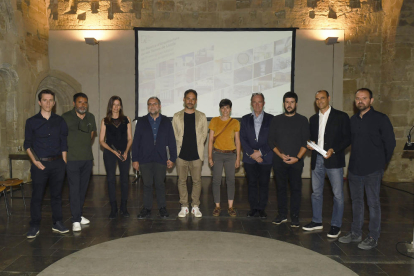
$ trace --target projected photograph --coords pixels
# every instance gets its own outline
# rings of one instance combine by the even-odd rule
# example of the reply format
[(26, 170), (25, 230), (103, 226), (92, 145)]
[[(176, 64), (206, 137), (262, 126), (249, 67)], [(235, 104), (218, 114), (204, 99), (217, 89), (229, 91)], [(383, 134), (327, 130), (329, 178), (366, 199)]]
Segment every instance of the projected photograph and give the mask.
[(155, 95), (155, 83), (153, 80), (152, 82), (148, 82), (140, 85), (140, 93), (142, 93), (142, 96), (147, 99), (150, 97)]
[(182, 86), (184, 87), (179, 87), (174, 89), (174, 98), (175, 104), (178, 104), (181, 100), (181, 104), (182, 108), (184, 106), (183, 103), (184, 93), (187, 89), (188, 90), (187, 86)]
[(215, 69), (214, 73), (216, 74), (220, 74), (226, 72), (230, 72), (233, 70), (233, 66), (232, 62), (233, 58), (231, 57), (228, 57), (218, 60), (215, 61)]
[(254, 49), (254, 62), (257, 62), (265, 60), (273, 57), (274, 50), (273, 48), (273, 44), (265, 44), (267, 45), (263, 45)]
[(253, 49), (251, 49), (246, 51), (235, 55), (234, 58), (234, 69), (237, 69), (253, 63)]
[(179, 57), (175, 59), (175, 70), (176, 72), (194, 67), (194, 53), (190, 53)]
[(197, 81), (195, 82), (195, 86), (194, 88), (197, 92), (200, 95), (204, 94), (208, 94), (214, 91), (214, 79), (211, 77), (206, 79)]
[[(162, 78), (158, 78), (156, 81), (156, 92), (159, 92), (170, 89), (173, 87), (174, 87), (174, 75), (170, 75)], [(160, 94), (156, 94), (157, 96)]]
[(278, 57), (274, 57), (273, 60), (273, 71), (277, 71), (285, 69), (289, 69), (291, 66), (291, 57), (289, 56), (282, 56)]
[(254, 78), (256, 78), (271, 74), (273, 70), (272, 69), (273, 63), (273, 59), (268, 59), (254, 64)]
[(182, 71), (176, 72), (175, 77), (175, 82), (173, 87), (187, 87), (194, 82), (194, 68), (192, 68)]
[(157, 78), (172, 74), (174, 73), (174, 60), (172, 59), (157, 64), (156, 69), (156, 74)]
[[(259, 92), (264, 93), (273, 101), (277, 100), (293, 87), (292, 70), (293, 49), (292, 38), (295, 29), (269, 29), (257, 31), (251, 30), (247, 31), (229, 30), (224, 33), (220, 31), (207, 31), (203, 30), (191, 31), (171, 29), (156, 30), (136, 28), (138, 39), (138, 49), (140, 45), (140, 33), (152, 42), (150, 50), (144, 45), (137, 62), (139, 81), (137, 82), (138, 116), (142, 116), (147, 113), (146, 100), (151, 96), (158, 96), (162, 101), (162, 113), (170, 117), (175, 113), (183, 108), (183, 93), (189, 89), (195, 89), (198, 94), (198, 110), (205, 113), (207, 117), (214, 117), (219, 115), (218, 103), (224, 98), (230, 99), (235, 105), (233, 116), (241, 116), (250, 112), (250, 98), (252, 93)], [(279, 114), (284, 111), (277, 107), (268, 109), (275, 115)]]
[(174, 91), (172, 90), (166, 90), (168, 91), (163, 91), (159, 93), (159, 96), (158, 96), (161, 101), (161, 105), (162, 107), (166, 107), (172, 104), (174, 104)]
[(207, 78), (213, 76), (214, 72), (214, 62), (210, 62), (197, 66), (195, 69), (195, 79), (196, 81)]
[(286, 53), (291, 52), (292, 48), (292, 39), (291, 37), (287, 37), (289, 38), (282, 39), (274, 42), (274, 56), (280, 55)]
[(290, 83), (291, 79), (291, 73), (289, 72), (274, 72), (273, 75), (273, 87), (275, 87), (280, 86), (285, 84)]
[(269, 89), (273, 88), (273, 79), (274, 81), (272, 74), (269, 74), (269, 75), (255, 79), (253, 81), (253, 89), (252, 93), (256, 93), (263, 92)]
[(248, 80), (252, 78), (252, 74), (253, 68), (252, 66), (248, 66), (244, 67), (234, 71), (234, 84), (235, 84)]
[(195, 64), (198, 65), (208, 62), (213, 61), (214, 59), (214, 47), (212, 44), (211, 46), (201, 49), (195, 52)]
[[(244, 82), (237, 85), (234, 85), (233, 97), (233, 101), (236, 98), (247, 96), (250, 97), (252, 93), (252, 81), (250, 80), (251, 81)], [(250, 107), (249, 108), (250, 110)]]
[(139, 77), (139, 82), (142, 83), (150, 81), (155, 79), (155, 68), (145, 68), (142, 70), (140, 70)]
[(214, 89), (220, 89), (225, 88), (232, 85), (233, 83), (233, 73), (231, 72), (227, 72), (229, 73), (225, 73), (218, 75), (217, 74), (214, 78)]

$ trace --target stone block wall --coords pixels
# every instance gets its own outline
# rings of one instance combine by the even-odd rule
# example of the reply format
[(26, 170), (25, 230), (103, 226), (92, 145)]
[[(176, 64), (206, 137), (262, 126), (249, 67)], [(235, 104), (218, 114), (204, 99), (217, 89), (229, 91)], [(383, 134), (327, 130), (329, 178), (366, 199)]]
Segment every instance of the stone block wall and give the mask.
[[(48, 51), (48, 32), (49, 28), (46, 2), (42, 0), (6, 0), (0, 2), (0, 110), (1, 114), (0, 127), (0, 176), (9, 178), (8, 154), (17, 152), (19, 146), (23, 147), (24, 135), (25, 120), (34, 113), (36, 89), (43, 75), (49, 70)], [(30, 179), (28, 161), (13, 161), (13, 177), (18, 177), (26, 180)]]
[[(397, 148), (383, 179), (390, 181), (414, 181), (414, 161), (402, 157), (402, 150), (408, 130), (414, 123), (414, 56), (414, 3), (409, 0), (343, 0), (333, 1), (311, 0), (81, 0), (37, 0), (11, 0), (9, 7), (2, 1), (0, 13), (0, 44), (2, 51), (6, 35), (13, 38), (13, 43), (7, 43), (6, 56), (11, 58), (15, 52), (22, 59), (17, 58), (9, 63), (18, 68), (25, 66), (31, 69), (18, 74), (29, 76), (23, 85), (21, 77), (19, 83), (23, 88), (20, 93), (28, 96), (35, 91), (36, 77), (47, 69), (47, 34), (48, 28), (55, 30), (80, 29), (115, 29), (124, 30), (136, 27), (225, 28), (255, 28), (292, 27), (308, 29), (345, 29), (344, 92), (344, 110), (350, 115), (355, 113), (353, 101), (356, 88), (367, 87), (374, 91), (374, 106), (377, 110), (387, 113), (392, 121), (397, 139)], [(15, 129), (22, 129), (24, 120), (32, 113), (33, 100), (28, 97), (18, 97), (17, 102), (18, 118), (15, 122)], [(4, 125), (0, 125), (2, 132), (0, 136), (0, 157), (3, 157), (5, 147), (13, 147), (13, 143), (4, 147), (3, 136)], [(15, 22), (15, 32), (5, 27), (9, 21)], [(20, 144), (23, 137), (21, 130), (16, 130)], [(5, 55), (0, 55), (0, 64), (3, 60)], [(2, 101), (4, 96), (0, 95)]]

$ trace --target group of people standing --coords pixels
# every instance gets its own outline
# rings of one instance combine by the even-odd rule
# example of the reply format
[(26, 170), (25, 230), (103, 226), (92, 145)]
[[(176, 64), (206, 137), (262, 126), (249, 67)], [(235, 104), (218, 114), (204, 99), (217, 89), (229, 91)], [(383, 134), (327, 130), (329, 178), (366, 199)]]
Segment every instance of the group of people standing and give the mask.
[[(175, 114), (172, 121), (161, 113), (161, 102), (156, 96), (147, 100), (148, 114), (138, 119), (133, 139), (130, 118), (124, 115), (121, 97), (114, 96), (109, 99), (106, 117), (102, 120), (99, 141), (104, 150), (104, 161), (107, 174), (108, 190), (111, 207), (109, 218), (115, 218), (119, 212), (115, 194), (115, 172), (117, 162), (120, 170), (121, 194), (120, 214), (127, 218), (128, 178), (131, 158), (128, 150), (132, 149), (132, 164), (134, 169), (141, 172), (143, 183), (143, 207), (138, 215), (138, 219), (150, 218), (153, 204), (153, 186), (155, 186), (159, 217), (168, 217), (165, 195), (165, 182), (166, 170), (176, 165), (181, 208), (178, 217), (185, 217), (191, 213), (196, 217), (203, 217), (200, 210), (201, 176), (205, 142), (209, 128), (208, 151), (208, 163), (213, 169), (212, 187), (215, 206), (212, 216), (221, 216), (220, 191), (223, 168), (226, 176), (228, 214), (233, 217), (238, 216), (234, 205), (235, 183), (235, 170), (240, 167), (241, 154), (248, 182), (249, 217), (267, 218), (266, 210), (271, 170), (273, 166), (276, 183), (278, 216), (272, 222), (277, 225), (287, 222), (288, 214), (288, 203), (287, 190), (290, 183), (290, 211), (291, 227), (300, 227), (299, 216), (302, 186), (303, 157), (308, 149), (312, 151), (311, 163), (312, 175), (312, 221), (301, 228), (306, 231), (323, 230), (322, 218), (324, 181), (326, 173), (331, 183), (334, 199), (331, 226), (327, 237), (336, 238), (340, 235), (344, 208), (343, 185), (343, 168), (345, 164), (345, 149), (352, 144), (348, 176), (352, 202), (353, 220), (351, 231), (338, 240), (344, 243), (357, 242), (360, 249), (370, 249), (376, 246), (380, 232), (381, 217), (379, 191), (384, 168), (390, 160), (396, 144), (392, 125), (388, 117), (371, 106), (374, 100), (371, 89), (361, 88), (355, 92), (355, 104), (359, 111), (350, 120), (346, 113), (335, 109), (329, 105), (330, 97), (326, 90), (317, 91), (314, 102), (320, 111), (309, 119), (297, 113), (298, 95), (288, 91), (283, 98), (284, 113), (276, 116), (264, 112), (265, 98), (262, 93), (253, 93), (251, 97), (252, 112), (242, 117), (241, 122), (231, 117), (232, 102), (228, 99), (221, 100), (219, 106), (221, 115), (212, 119), (209, 126), (205, 114), (197, 110), (197, 91), (190, 89), (184, 92), (184, 109)], [(81, 214), (92, 167), (91, 142), (96, 131), (95, 117), (87, 111), (88, 100), (85, 94), (79, 93), (74, 96), (74, 109), (60, 116), (53, 114), (54, 96), (53, 91), (45, 90), (39, 93), (40, 112), (27, 120), (24, 146), (33, 162), (32, 168), (33, 192), (31, 207), (31, 225), (27, 238), (35, 238), (39, 232), (41, 202), (46, 183), (50, 180), (54, 231), (65, 233), (69, 231), (62, 223), (61, 204), (61, 191), (66, 168), (69, 184), (73, 231), (81, 231), (81, 225), (91, 223)], [(370, 216), (369, 233), (366, 239), (362, 241), (362, 228), (364, 217), (364, 190), (367, 196)], [(188, 171), (192, 178), (191, 211), (187, 185)], [(326, 156), (319, 153), (308, 144), (308, 139), (326, 151)]]

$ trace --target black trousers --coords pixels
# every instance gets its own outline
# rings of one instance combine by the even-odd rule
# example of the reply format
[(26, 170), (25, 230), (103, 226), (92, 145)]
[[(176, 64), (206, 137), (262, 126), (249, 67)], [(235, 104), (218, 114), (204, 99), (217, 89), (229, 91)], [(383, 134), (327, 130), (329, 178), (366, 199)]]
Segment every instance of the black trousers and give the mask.
[(268, 192), (269, 188), (270, 172), (273, 164), (264, 165), (260, 165), (259, 163), (252, 164), (244, 163), (244, 167), (248, 181), (248, 197), (251, 209), (263, 210), (266, 208), (268, 201)]
[(299, 213), (301, 204), (302, 182), (301, 176), (303, 169), (304, 164), (302, 160), (296, 163), (291, 165), (284, 163), (282, 159), (274, 154), (273, 162), (273, 166), (276, 184), (277, 192), (278, 209), (279, 215), (286, 216), (288, 212), (287, 205), (287, 191), (288, 181), (290, 184), (290, 216), (299, 216)]
[(72, 222), (80, 222), (81, 220), (82, 212), (87, 190), (92, 170), (93, 160), (84, 160), (80, 161), (67, 161), (67, 176), (69, 185), (70, 203), (70, 207), (72, 215)]
[(53, 222), (62, 221), (62, 190), (65, 173), (65, 169), (66, 165), (62, 158), (51, 162), (41, 161), (41, 163), (45, 166), (45, 170), (40, 170), (33, 163), (31, 167), (32, 187), (32, 196), (30, 206), (31, 217), (30, 226), (39, 226), (41, 219), (41, 207), (44, 193), (47, 183), (49, 183), (51, 202), (52, 216)]
[(103, 158), (107, 175), (107, 179), (108, 191), (110, 202), (116, 202), (116, 166), (118, 162), (120, 174), (121, 190), (121, 201), (123, 202), (128, 200), (129, 181), (130, 159), (129, 153), (127, 160), (121, 161), (116, 155), (109, 151), (105, 149), (103, 154)]
[(155, 184), (158, 208), (166, 207), (165, 190), (165, 179), (167, 166), (155, 162), (150, 163), (140, 164), (140, 169), (143, 181), (144, 187), (144, 198), (143, 200), (144, 204), (144, 208), (151, 210), (153, 202), (153, 185)]

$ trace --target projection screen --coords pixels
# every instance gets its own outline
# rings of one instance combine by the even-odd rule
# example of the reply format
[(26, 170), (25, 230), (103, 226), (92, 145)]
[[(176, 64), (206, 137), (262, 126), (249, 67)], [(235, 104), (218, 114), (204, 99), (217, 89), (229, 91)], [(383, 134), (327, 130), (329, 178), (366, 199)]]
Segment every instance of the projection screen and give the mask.
[(231, 117), (239, 118), (246, 114), (251, 113), (250, 100), (252, 93), (263, 93), (266, 101), (265, 111), (275, 115), (282, 113), (283, 109), (282, 102), (283, 93), (293, 90), (294, 77), (295, 29), (170, 29), (134, 28), (135, 32), (136, 54), (135, 60), (136, 80), (136, 117), (147, 114), (147, 101), (150, 96), (157, 96), (161, 101), (161, 113), (171, 118), (175, 112), (183, 109), (183, 95), (186, 90), (193, 89), (197, 91), (198, 97), (197, 109), (205, 113), (208, 118), (219, 116), (219, 103), (221, 99), (228, 98), (233, 102)]

